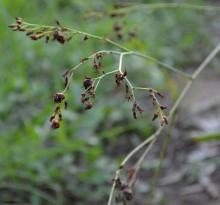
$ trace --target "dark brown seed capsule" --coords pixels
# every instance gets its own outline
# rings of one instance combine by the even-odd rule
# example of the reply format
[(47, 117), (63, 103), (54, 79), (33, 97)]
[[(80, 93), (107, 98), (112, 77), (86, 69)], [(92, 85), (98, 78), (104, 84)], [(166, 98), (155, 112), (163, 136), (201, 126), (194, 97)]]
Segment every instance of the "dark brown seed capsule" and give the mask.
[(153, 121), (158, 118), (159, 114), (158, 116), (158, 113), (154, 113), (154, 115), (152, 119), (152, 121)]
[(56, 116), (52, 115), (49, 120), (51, 123), (52, 121), (55, 117)]
[(164, 116), (163, 118), (163, 122), (164, 121), (166, 125), (168, 125), (168, 121), (167, 117)]
[(60, 127), (60, 124), (58, 120), (54, 118), (52, 121), (51, 127), (52, 129), (56, 129)]
[(17, 28), (17, 24), (12, 24), (7, 27), (14, 29)]
[(26, 31), (24, 28), (19, 28), (19, 31), (23, 32)]
[(126, 187), (123, 189), (123, 193), (127, 201), (128, 201), (132, 200), (133, 196), (133, 193), (130, 187)]
[(116, 34), (116, 35), (118, 39), (122, 39), (123, 37), (123, 33), (120, 31), (119, 30)]
[(130, 37), (134, 38), (138, 35), (133, 31), (131, 31), (128, 33)]
[(68, 105), (67, 101), (65, 101), (64, 104), (64, 109), (67, 109)]
[(54, 96), (54, 102), (56, 103), (60, 103), (65, 99), (65, 95), (62, 93), (56, 93)]
[(54, 39), (58, 41), (59, 43), (64, 44), (65, 43), (65, 39), (64, 35), (62, 31), (56, 31), (54, 34)]
[(46, 36), (45, 41), (45, 43), (48, 43), (50, 38), (49, 36)]
[(122, 26), (116, 23), (117, 24), (114, 24), (113, 28), (115, 31), (119, 31), (122, 30)]
[(83, 39), (84, 41), (88, 40), (88, 36), (86, 34)]
[(86, 76), (83, 82), (83, 85), (86, 90), (90, 88), (92, 86), (93, 82), (93, 80), (91, 78), (87, 77)]
[(86, 104), (85, 110), (88, 110), (92, 108), (93, 106), (93, 104), (89, 101), (87, 101)]
[(89, 59), (87, 58), (82, 58), (81, 57), (80, 62), (83, 62)]
[(33, 34), (33, 31), (30, 31), (25, 34), (28, 36), (29, 36)]
[(16, 17), (16, 23), (18, 24), (22, 24), (23, 23), (23, 19), (19, 17)]
[(162, 93), (158, 92), (155, 93), (162, 98), (164, 98), (164, 95)]
[(54, 21), (56, 22), (57, 26), (61, 27), (61, 25), (59, 21), (58, 20)]
[(140, 114), (144, 112), (144, 109), (142, 108), (138, 105), (137, 106), (137, 110), (138, 110)]
[(160, 109), (163, 110), (167, 109), (167, 107), (163, 105), (160, 105)]

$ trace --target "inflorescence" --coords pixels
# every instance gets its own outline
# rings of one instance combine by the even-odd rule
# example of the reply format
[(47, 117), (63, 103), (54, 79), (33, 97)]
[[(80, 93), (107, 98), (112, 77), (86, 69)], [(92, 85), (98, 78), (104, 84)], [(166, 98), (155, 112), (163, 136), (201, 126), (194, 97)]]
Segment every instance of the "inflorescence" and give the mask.
[[(163, 98), (164, 96), (159, 92), (154, 89), (150, 88), (146, 88), (136, 87), (132, 86), (128, 78), (128, 74), (127, 70), (123, 71), (121, 67), (122, 62), (119, 62), (119, 67), (116, 71), (106, 72), (104, 71), (104, 67), (102, 61), (105, 54), (116, 54), (120, 56), (120, 61), (122, 61), (122, 56), (129, 53), (123, 53), (111, 51), (99, 51), (86, 58), (81, 58), (80, 62), (77, 66), (72, 69), (66, 71), (62, 76), (64, 79), (64, 91), (56, 93), (54, 96), (55, 109), (50, 119), (51, 124), (51, 128), (56, 129), (60, 127), (60, 123), (62, 119), (62, 108), (67, 109), (67, 102), (65, 99), (65, 94), (67, 90), (74, 71), (82, 64), (92, 58), (92, 67), (94, 71), (98, 76), (97, 78), (85, 77), (82, 83), (83, 85), (83, 90), (81, 94), (81, 102), (84, 106), (84, 110), (90, 110), (93, 106), (93, 102), (95, 98), (95, 93), (101, 79), (107, 75), (114, 74), (115, 78), (115, 83), (116, 87), (120, 88), (123, 84), (125, 88), (125, 98), (132, 103), (131, 111), (134, 119), (137, 119), (137, 113), (142, 114), (144, 110), (137, 102), (134, 95), (134, 90), (144, 90), (148, 92), (153, 104), (155, 108), (152, 120), (153, 121), (158, 118), (160, 121), (161, 126), (168, 123), (167, 117), (164, 113), (166, 106), (160, 104), (158, 97)], [(9, 27), (14, 31), (26, 32), (26, 35), (30, 37), (30, 39), (34, 40), (38, 40), (44, 38), (47, 43), (49, 40), (56, 41), (62, 44), (71, 40), (72, 36), (75, 32), (74, 31), (70, 32), (70, 30), (64, 27), (56, 20), (56, 26), (44, 26), (33, 24), (26, 23), (22, 18), (18, 17), (16, 19), (16, 23), (9, 25)], [(115, 25), (115, 30), (119, 31), (121, 29), (119, 25)], [(88, 37), (84, 35), (84, 40), (88, 40)]]

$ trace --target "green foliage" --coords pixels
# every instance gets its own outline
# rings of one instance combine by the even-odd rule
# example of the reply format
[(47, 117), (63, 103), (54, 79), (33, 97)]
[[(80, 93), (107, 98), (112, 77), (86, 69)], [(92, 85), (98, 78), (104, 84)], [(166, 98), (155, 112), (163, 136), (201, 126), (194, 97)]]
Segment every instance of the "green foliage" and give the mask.
[(193, 140), (195, 140), (197, 142), (207, 142), (215, 140), (216, 141), (220, 140), (220, 133), (210, 133), (210, 134), (208, 133), (206, 134), (200, 135), (193, 138)]

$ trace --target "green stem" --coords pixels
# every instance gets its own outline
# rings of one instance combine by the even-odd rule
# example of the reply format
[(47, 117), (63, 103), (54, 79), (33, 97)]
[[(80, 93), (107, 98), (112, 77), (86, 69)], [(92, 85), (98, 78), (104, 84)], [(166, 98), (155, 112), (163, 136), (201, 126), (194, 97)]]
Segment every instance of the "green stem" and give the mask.
[(216, 47), (206, 58), (196, 70), (192, 75), (192, 80), (188, 82), (178, 98), (170, 111), (170, 113), (169, 115), (172, 123), (167, 136), (164, 140), (160, 154), (160, 163), (157, 169), (156, 169), (152, 184), (152, 187), (147, 205), (151, 205), (155, 188), (156, 188), (157, 180), (159, 176), (161, 167), (164, 157), (170, 138), (170, 134), (172, 127), (174, 116), (177, 109), (179, 105), (182, 101), (185, 96), (192, 85), (194, 81), (199, 75), (207, 66), (210, 62), (216, 55), (220, 50), (220, 42), (219, 42)]
[(194, 4), (180, 3), (154, 3), (150, 4), (140, 4), (123, 8), (115, 10), (114, 13), (125, 13), (130, 12), (136, 10), (145, 10), (164, 9), (182, 8), (196, 10), (213, 11), (219, 11), (220, 9), (220, 7), (218, 6), (199, 5)]
[(174, 122), (175, 114), (173, 114), (170, 120), (169, 128), (168, 133), (164, 139), (163, 142), (161, 150), (159, 156), (159, 165), (156, 167), (153, 178), (150, 192), (148, 202), (147, 200), (147, 205), (151, 205), (153, 198), (154, 194), (157, 184), (160, 173), (160, 171), (162, 167), (162, 165), (167, 148), (171, 137), (171, 133), (174, 125)]
[[(67, 27), (64, 27), (62, 28), (67, 30), (65, 31), (69, 31), (75, 34), (85, 35), (85, 36), (102, 41), (104, 41), (114, 46), (123, 50), (123, 52), (124, 50), (123, 55), (135, 55), (143, 58), (154, 62), (159, 65), (180, 75), (188, 79), (192, 78), (191, 77), (190, 75), (167, 64), (151, 56), (137, 52), (131, 50), (108, 38), (92, 34), (82, 31), (76, 29), (72, 29)], [(39, 27), (48, 29), (52, 29), (53, 30), (57, 28), (54, 26), (49, 26), (43, 25), (33, 24), (26, 22), (24, 22), (24, 26), (25, 25), (33, 27)], [(115, 51), (113, 53), (118, 55), (122, 54), (122, 53)]]

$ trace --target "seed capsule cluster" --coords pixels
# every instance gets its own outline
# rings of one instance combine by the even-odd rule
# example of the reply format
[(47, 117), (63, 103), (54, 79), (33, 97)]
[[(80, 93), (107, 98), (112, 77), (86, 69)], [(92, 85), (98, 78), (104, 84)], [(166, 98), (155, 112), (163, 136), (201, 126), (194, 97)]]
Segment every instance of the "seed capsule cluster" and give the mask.
[(94, 81), (89, 77), (85, 77), (85, 79), (83, 81), (83, 86), (84, 90), (81, 94), (81, 103), (84, 104), (85, 108), (85, 110), (88, 110), (92, 108), (93, 107), (93, 103), (92, 102), (95, 97), (94, 86)]
[(96, 54), (95, 55), (93, 59), (93, 67), (96, 73), (99, 74), (102, 67), (102, 65), (103, 53), (100, 52)]
[(62, 93), (56, 93), (54, 96), (54, 102), (56, 105), (53, 115), (50, 117), (51, 127), (52, 129), (56, 129), (60, 127), (60, 123), (62, 120), (62, 115), (61, 110), (63, 103), (64, 105), (65, 110), (67, 107), (67, 101), (65, 101), (65, 95)]
[[(74, 32), (62, 26), (59, 21), (56, 21), (56, 26), (44, 26), (32, 24), (26, 22), (21, 18), (17, 16), (16, 22), (8, 26), (14, 31), (25, 32), (28, 37), (33, 40), (38, 40), (44, 38), (47, 43), (49, 40), (56, 41), (61, 44), (63, 44), (71, 40), (72, 36)], [(81, 64), (90, 59), (92, 59), (92, 67), (96, 74), (104, 74), (96, 78), (85, 77), (82, 83), (83, 85), (83, 90), (81, 94), (81, 102), (84, 106), (85, 110), (90, 110), (93, 106), (93, 101), (95, 97), (95, 81), (105, 75), (103, 63), (103, 57), (106, 52), (97, 52), (89, 57), (81, 58), (80, 63)], [(52, 129), (56, 129), (60, 127), (60, 122), (62, 119), (62, 108), (67, 109), (67, 102), (65, 99), (65, 93), (67, 90), (69, 84), (70, 76), (71, 78), (74, 70), (66, 70), (62, 76), (64, 80), (64, 91), (55, 94), (54, 97), (55, 109), (50, 119)], [(140, 114), (144, 112), (144, 109), (139, 105), (135, 99), (134, 92), (134, 87), (130, 83), (127, 77), (128, 74), (126, 70), (122, 72), (120, 68), (114, 75), (115, 79), (115, 83), (117, 88), (121, 88), (122, 84), (125, 85), (125, 98), (132, 103), (131, 111), (134, 119), (137, 119), (137, 114)], [(161, 126), (168, 124), (168, 120), (164, 113), (166, 106), (160, 104), (158, 97), (163, 99), (163, 95), (159, 92), (153, 89), (149, 89), (149, 95), (155, 108), (155, 111), (152, 119), (153, 121), (158, 118), (160, 121)], [(116, 22), (113, 27), (114, 31), (120, 36), (123, 29), (122, 25)], [(84, 41), (88, 40), (88, 36), (86, 34), (83, 39)], [(116, 16), (112, 14), (112, 17), (117, 17), (121, 15), (118, 12)], [(111, 54), (114, 52), (110, 51), (107, 53)], [(134, 33), (131, 34), (134, 35)]]
[(155, 90), (151, 89), (149, 91), (149, 95), (152, 100), (152, 103), (156, 109), (156, 111), (154, 113), (152, 120), (153, 121), (158, 118), (159, 118), (161, 126), (165, 125), (163, 124), (168, 124), (168, 120), (164, 113), (164, 109), (165, 110), (168, 108), (165, 106), (160, 104), (159, 100), (157, 98), (158, 95), (160, 98), (164, 98), (164, 96), (159, 92)]
[(72, 38), (72, 34), (68, 34), (68, 29), (64, 28), (59, 22), (60, 21), (56, 21), (56, 26), (52, 27), (45, 27), (47, 26), (42, 27), (40, 26), (36, 27), (35, 25), (29, 24), (23, 21), (23, 19), (19, 17), (16, 17), (16, 22), (8, 26), (14, 31), (16, 31), (25, 32), (28, 37), (32, 40), (36, 41), (44, 38), (46, 43), (51, 40), (52, 41), (56, 41), (61, 44), (63, 44), (71, 40)]
[(134, 193), (133, 192), (133, 186), (136, 180), (136, 175), (138, 170), (133, 168), (129, 168), (127, 172), (127, 179), (125, 180), (121, 180), (120, 177), (117, 177), (113, 179), (113, 181), (115, 184), (116, 189), (118, 192), (118, 194), (116, 196), (116, 202), (118, 203), (122, 203), (127, 204), (127, 202), (131, 201), (133, 197)]

